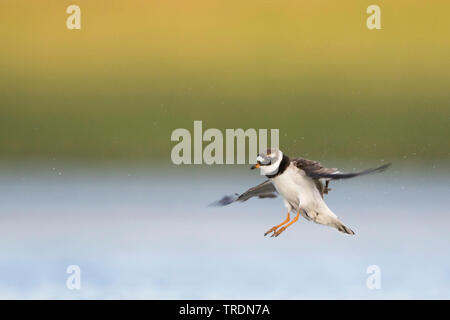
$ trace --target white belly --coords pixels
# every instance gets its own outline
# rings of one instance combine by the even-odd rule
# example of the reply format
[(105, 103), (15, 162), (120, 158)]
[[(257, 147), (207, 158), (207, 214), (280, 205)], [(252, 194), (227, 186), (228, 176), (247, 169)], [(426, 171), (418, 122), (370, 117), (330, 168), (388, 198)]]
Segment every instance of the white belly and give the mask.
[(284, 173), (272, 179), (273, 184), (282, 197), (296, 210), (300, 208), (307, 210), (309, 209), (314, 210), (322, 200), (319, 192), (313, 180), (305, 175), (303, 171), (293, 166), (289, 166)]

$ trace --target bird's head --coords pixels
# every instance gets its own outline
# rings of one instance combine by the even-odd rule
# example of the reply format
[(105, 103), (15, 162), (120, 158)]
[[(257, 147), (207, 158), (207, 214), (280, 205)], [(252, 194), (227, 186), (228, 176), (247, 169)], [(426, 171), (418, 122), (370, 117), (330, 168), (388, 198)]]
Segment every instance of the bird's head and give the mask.
[(250, 168), (252, 169), (259, 168), (262, 175), (272, 175), (278, 172), (279, 167), (281, 162), (283, 158), (283, 154), (282, 151), (276, 148), (272, 148), (258, 154), (256, 159), (257, 163)]

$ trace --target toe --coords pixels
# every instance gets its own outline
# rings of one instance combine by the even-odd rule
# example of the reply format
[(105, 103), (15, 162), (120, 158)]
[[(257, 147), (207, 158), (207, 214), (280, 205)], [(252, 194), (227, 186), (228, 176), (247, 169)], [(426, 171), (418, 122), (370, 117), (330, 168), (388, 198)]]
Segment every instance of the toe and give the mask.
[(264, 236), (265, 236), (272, 232), (276, 231), (276, 228), (274, 227), (272, 228), (266, 232), (265, 232)]
[(286, 229), (283, 227), (281, 228), (275, 232), (274, 233), (272, 236), (273, 237), (277, 237)]

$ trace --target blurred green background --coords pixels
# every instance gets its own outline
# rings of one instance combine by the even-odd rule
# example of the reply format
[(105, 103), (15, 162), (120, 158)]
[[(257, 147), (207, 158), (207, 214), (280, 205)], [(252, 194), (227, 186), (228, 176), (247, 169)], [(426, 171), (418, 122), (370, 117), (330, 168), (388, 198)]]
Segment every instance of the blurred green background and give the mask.
[[(329, 158), (436, 160), (449, 160), (450, 112), (450, 1), (367, 1), (363, 0), (325, 1), (238, 1), (196, 0), (146, 1), (80, 0), (82, 30), (67, 30), (65, 10), (73, 1), (48, 1), (1, 0), (0, 5), (0, 34), (2, 41), (0, 56), (0, 159), (71, 158), (85, 161), (101, 160), (170, 162), (170, 152), (175, 143), (170, 141), (171, 132), (177, 128), (193, 129), (193, 120), (203, 120), (203, 128), (280, 128), (280, 147), (291, 155), (320, 159)], [(368, 30), (366, 8), (372, 4), (380, 5), (382, 30)]]

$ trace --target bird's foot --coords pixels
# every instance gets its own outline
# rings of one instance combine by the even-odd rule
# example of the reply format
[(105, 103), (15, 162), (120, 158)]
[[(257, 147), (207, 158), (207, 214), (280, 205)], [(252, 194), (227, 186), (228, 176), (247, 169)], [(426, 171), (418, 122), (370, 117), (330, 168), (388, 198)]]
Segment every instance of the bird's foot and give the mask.
[(269, 230), (266, 232), (265, 232), (264, 236), (266, 236), (271, 233), (276, 231), (276, 230), (278, 226), (275, 226), (273, 227)]
[(280, 228), (276, 231), (273, 233), (271, 237), (278, 237), (286, 228), (287, 227), (282, 227)]
[(286, 219), (281, 223), (273, 227), (264, 234), (264, 236), (268, 235), (268, 234), (273, 232), (273, 233), (270, 237), (277, 236), (283, 231), (284, 231), (285, 227), (280, 228), (277, 232), (277, 229), (280, 227), (284, 225), (290, 221), (290, 214), (288, 211)]

